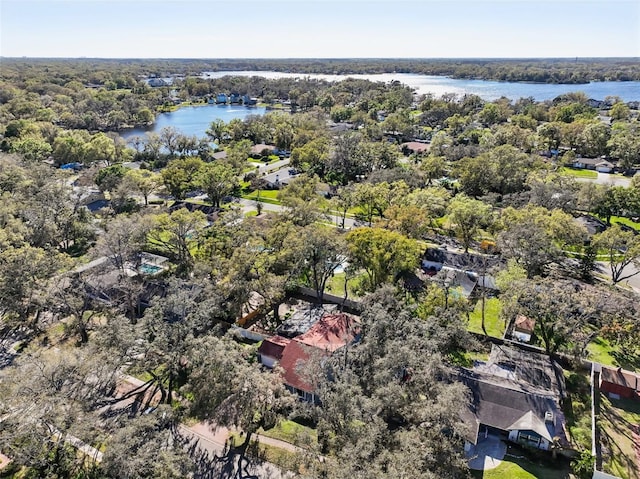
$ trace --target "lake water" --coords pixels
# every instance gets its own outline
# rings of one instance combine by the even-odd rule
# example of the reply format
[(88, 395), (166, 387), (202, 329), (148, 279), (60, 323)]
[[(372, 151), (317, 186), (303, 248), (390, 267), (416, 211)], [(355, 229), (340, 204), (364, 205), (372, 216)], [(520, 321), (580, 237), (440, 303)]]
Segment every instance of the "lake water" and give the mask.
[[(579, 91), (583, 92), (590, 98), (601, 100), (608, 96), (618, 96), (624, 101), (633, 101), (640, 100), (640, 82), (600, 82), (578, 85), (519, 83), (477, 80), (464, 80), (438, 76), (398, 73), (351, 75), (310, 74), (305, 75), (270, 71), (241, 71), (205, 72), (201, 75), (206, 78), (219, 78), (227, 75), (248, 76), (260, 76), (270, 79), (289, 77), (294, 78), (308, 77), (314, 79), (323, 79), (329, 81), (339, 81), (348, 78), (358, 78), (387, 83), (396, 80), (413, 88), (420, 94), (432, 93), (437, 96), (447, 93), (463, 94), (468, 93), (475, 94), (488, 101), (494, 100), (503, 96), (513, 100), (525, 97), (532, 97), (538, 101), (553, 99), (560, 94)], [(134, 129), (121, 132), (121, 136), (126, 139), (139, 135), (144, 135), (147, 131), (159, 132), (163, 127), (172, 126), (184, 134), (195, 135), (199, 138), (203, 138), (211, 122), (219, 118), (227, 123), (234, 118), (243, 119), (250, 115), (262, 115), (267, 110), (263, 107), (249, 107), (234, 105), (205, 105), (207, 106), (182, 107), (173, 112), (159, 114), (153, 126), (148, 129)]]
[(466, 93), (475, 94), (488, 101), (494, 100), (503, 96), (513, 100), (525, 97), (533, 97), (536, 101), (550, 100), (564, 93), (580, 91), (585, 93), (590, 98), (602, 100), (607, 96), (618, 96), (624, 101), (640, 101), (640, 81), (626, 82), (595, 82), (587, 84), (570, 85), (558, 84), (521, 83), (479, 80), (454, 79), (447, 77), (402, 73), (366, 74), (343, 75), (287, 73), (271, 71), (240, 71), (234, 72), (224, 71), (222, 72), (203, 72), (202, 77), (207, 78), (219, 78), (226, 75), (249, 76), (260, 76), (271, 79), (282, 78), (300, 78), (323, 79), (329, 81), (339, 81), (348, 78), (356, 78), (387, 83), (396, 80), (413, 88), (420, 94), (432, 93), (437, 96), (447, 93), (465, 94)]
[(134, 136), (142, 136), (149, 131), (158, 133), (163, 128), (169, 126), (173, 126), (182, 133), (188, 135), (194, 135), (199, 138), (206, 137), (206, 131), (214, 120), (221, 119), (226, 123), (236, 118), (243, 119), (250, 115), (263, 115), (266, 110), (264, 107), (249, 107), (238, 105), (204, 105), (200, 106), (194, 106), (182, 107), (172, 112), (158, 114), (156, 120), (152, 127), (145, 129), (137, 128), (120, 132), (120, 135), (126, 140)]

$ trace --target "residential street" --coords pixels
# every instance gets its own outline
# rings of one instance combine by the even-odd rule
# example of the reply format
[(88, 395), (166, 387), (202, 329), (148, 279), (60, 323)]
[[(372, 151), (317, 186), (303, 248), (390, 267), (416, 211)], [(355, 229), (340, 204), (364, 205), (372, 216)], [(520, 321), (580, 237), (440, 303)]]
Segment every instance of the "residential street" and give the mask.
[(272, 464), (264, 462), (226, 450), (225, 442), (229, 431), (224, 428), (218, 428), (214, 433), (205, 423), (199, 423), (193, 426), (180, 425), (180, 433), (189, 441), (188, 448), (196, 460), (197, 466), (197, 471), (193, 478), (198, 479), (282, 479), (295, 477), (294, 473), (284, 473)]
[[(618, 284), (622, 286), (627, 286), (633, 289), (636, 293), (640, 294), (640, 274), (636, 274), (635, 276), (619, 282)], [(598, 271), (610, 279), (611, 277), (611, 270), (608, 262), (601, 262), (597, 262), (598, 267)], [(623, 271), (623, 276), (639, 271), (633, 264), (629, 264)]]
[[(238, 200), (242, 207), (243, 214), (256, 210), (255, 202), (256, 201), (242, 198), (243, 199)], [(267, 203), (263, 202), (263, 211), (274, 212), (280, 212), (285, 208), (281, 205)], [(326, 218), (331, 221), (333, 225), (338, 226), (342, 223), (342, 218), (334, 215), (330, 215)], [(356, 225), (356, 221), (354, 219), (347, 217), (345, 220), (345, 229), (350, 229)]]
[(580, 182), (591, 182), (602, 185), (609, 185), (618, 186), (629, 187), (631, 182), (631, 178), (622, 176), (604, 173), (597, 172), (598, 178), (583, 178), (577, 177), (576, 180)]
[[(294, 473), (283, 473), (275, 465), (228, 451), (226, 442), (230, 434), (230, 430), (224, 427), (218, 427), (202, 422), (191, 425), (180, 424), (178, 428), (179, 434), (187, 440), (189, 451), (197, 460), (198, 471), (194, 477), (198, 479), (283, 479), (295, 477)], [(124, 374), (118, 390), (122, 394), (129, 390), (142, 386), (144, 382), (134, 377)], [(256, 439), (261, 443), (270, 445), (291, 451), (298, 449), (289, 443), (261, 436), (255, 435)], [(127, 402), (135, 400), (131, 398)]]

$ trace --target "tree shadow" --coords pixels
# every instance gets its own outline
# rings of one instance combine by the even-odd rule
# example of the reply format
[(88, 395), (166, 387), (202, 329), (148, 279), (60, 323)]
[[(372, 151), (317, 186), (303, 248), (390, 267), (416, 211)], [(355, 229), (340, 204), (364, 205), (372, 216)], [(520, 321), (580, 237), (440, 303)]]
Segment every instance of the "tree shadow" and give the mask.
[(228, 448), (227, 444), (221, 453), (215, 453), (208, 451), (201, 446), (200, 439), (196, 437), (189, 438), (176, 431), (177, 436), (183, 440), (189, 455), (194, 462), (195, 468), (193, 479), (282, 479), (282, 474), (276, 470), (269, 470), (262, 461), (247, 456), (241, 448)]
[(640, 355), (633, 352), (628, 351), (628, 349), (624, 347), (621, 347), (620, 350), (615, 350), (610, 352), (610, 354), (622, 368), (630, 370), (636, 370), (640, 369)]

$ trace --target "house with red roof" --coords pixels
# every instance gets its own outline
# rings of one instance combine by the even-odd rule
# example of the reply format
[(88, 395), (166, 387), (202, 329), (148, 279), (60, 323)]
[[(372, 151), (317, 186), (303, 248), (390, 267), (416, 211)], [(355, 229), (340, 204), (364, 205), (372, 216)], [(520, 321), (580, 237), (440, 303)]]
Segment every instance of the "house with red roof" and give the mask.
[(313, 383), (313, 368), (342, 348), (356, 341), (359, 335), (359, 322), (354, 316), (343, 313), (324, 315), (317, 321), (304, 333), (291, 339), (276, 335), (264, 340), (258, 350), (260, 362), (266, 367), (271, 368), (278, 366), (283, 369), (283, 376), (286, 387), (303, 399), (310, 402), (319, 402), (316, 387)]
[(600, 375), (600, 390), (610, 396), (615, 398), (640, 399), (640, 374), (620, 368), (615, 369), (607, 367), (602, 367)]

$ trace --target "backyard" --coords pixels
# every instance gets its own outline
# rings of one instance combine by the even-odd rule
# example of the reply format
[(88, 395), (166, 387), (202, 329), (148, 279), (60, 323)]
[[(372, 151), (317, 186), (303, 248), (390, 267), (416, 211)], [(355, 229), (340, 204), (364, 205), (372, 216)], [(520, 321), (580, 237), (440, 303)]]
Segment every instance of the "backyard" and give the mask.
[(599, 417), (599, 422), (604, 472), (616, 475), (624, 479), (640, 479), (640, 402), (622, 399), (618, 400), (608, 398), (604, 393), (601, 397), (601, 409)]
[(585, 369), (577, 371), (564, 370), (565, 381), (567, 392), (567, 396), (562, 405), (562, 409), (565, 416), (567, 429), (571, 446), (577, 450), (585, 449), (590, 450), (592, 444), (591, 423), (592, 425), (591, 412), (590, 371)]
[(634, 352), (630, 347), (623, 347), (617, 344), (613, 344), (609, 341), (597, 335), (587, 346), (588, 358), (591, 360), (608, 366), (621, 367), (632, 370), (640, 369), (640, 348), (636, 348)]
[[(493, 337), (502, 338), (505, 330), (505, 322), (500, 318), (500, 314), (502, 305), (498, 298), (490, 298), (485, 301), (485, 325), (488, 335)], [(482, 334), (484, 334), (482, 327), (482, 307), (481, 302), (479, 299), (473, 311), (470, 314), (467, 329), (471, 332)]]
[(569, 468), (565, 465), (558, 464), (557, 468), (549, 467), (547, 460), (545, 465), (530, 460), (513, 450), (515, 446), (509, 446), (509, 451), (499, 466), (493, 469), (482, 471), (471, 471), (471, 476), (476, 479), (570, 479)]

